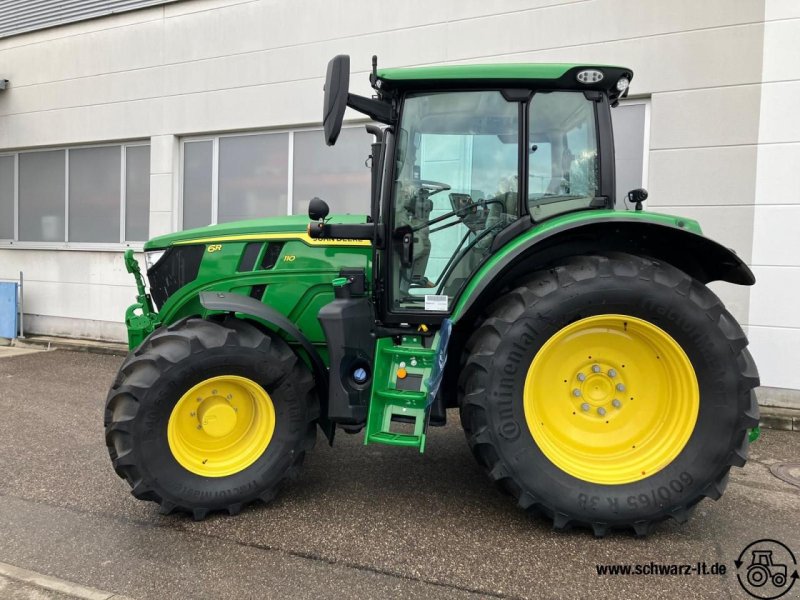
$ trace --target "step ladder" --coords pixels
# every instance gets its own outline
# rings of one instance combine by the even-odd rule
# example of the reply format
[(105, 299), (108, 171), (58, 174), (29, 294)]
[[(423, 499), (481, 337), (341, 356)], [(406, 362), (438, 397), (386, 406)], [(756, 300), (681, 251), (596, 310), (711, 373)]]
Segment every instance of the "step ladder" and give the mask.
[[(445, 319), (430, 348), (424, 347), (422, 336), (413, 334), (401, 336), (398, 344), (396, 338), (379, 338), (376, 343), (374, 375), (364, 444), (379, 443), (398, 446), (417, 447), (420, 453), (424, 452), (431, 404), (438, 391), (447, 357), (447, 349), (452, 323), (449, 319)], [(411, 431), (397, 431), (404, 424), (412, 424)]]
[[(375, 370), (364, 444), (379, 443), (397, 446), (417, 447), (422, 454), (425, 447), (426, 431), (430, 409), (429, 394), (430, 378), (437, 354), (435, 350), (423, 347), (421, 336), (410, 335), (401, 337), (401, 345), (395, 345), (393, 338), (380, 338), (376, 341)], [(413, 424), (412, 432), (398, 431), (404, 424)]]

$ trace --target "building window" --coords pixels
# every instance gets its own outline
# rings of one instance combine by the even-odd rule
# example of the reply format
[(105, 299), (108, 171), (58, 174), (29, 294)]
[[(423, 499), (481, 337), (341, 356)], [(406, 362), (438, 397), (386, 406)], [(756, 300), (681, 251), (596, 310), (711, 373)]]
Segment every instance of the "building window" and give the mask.
[(217, 222), (221, 223), (261, 216), (272, 216), (285, 214), (288, 194), (288, 133), (222, 137), (219, 141), (218, 160), (218, 195)]
[(624, 101), (611, 111), (614, 134), (617, 208), (629, 210), (634, 209), (627, 201), (627, 194), (630, 190), (647, 186), (647, 178), (649, 147), (649, 117), (650, 105), (648, 99)]
[(120, 186), (121, 174), (120, 170), (121, 150), (120, 146), (91, 148), (69, 150), (69, 240), (77, 242), (104, 242), (119, 241), (120, 203)]
[(370, 170), (365, 167), (365, 161), (370, 152), (371, 136), (367, 135), (364, 127), (353, 127), (342, 130), (336, 144), (330, 147), (325, 144), (320, 130), (299, 131), (294, 133), (294, 156), (293, 193), (292, 210), (293, 214), (306, 214), (310, 199), (316, 196), (325, 200), (331, 208), (331, 213), (349, 213), (356, 214), (369, 212)]
[(124, 198), (125, 212), (125, 240), (147, 240), (149, 236), (150, 182), (150, 147), (146, 145), (125, 147), (125, 194)]
[(14, 240), (15, 220), (14, 210), (15, 198), (15, 185), (16, 157), (12, 155), (0, 156), (0, 240)]
[(186, 142), (183, 147), (183, 229), (189, 229), (204, 226), (212, 222), (212, 180), (214, 142), (210, 140)]
[(70, 148), (36, 151), (26, 151), (0, 156), (0, 239), (7, 243), (36, 244), (114, 244), (145, 241), (148, 236), (149, 208), (150, 148), (143, 144), (128, 144)]
[(66, 166), (64, 150), (22, 153), (18, 156), (18, 180), (19, 240), (26, 241), (62, 242), (66, 240), (65, 221), (66, 216), (65, 203)]
[(243, 219), (305, 213), (310, 199), (315, 196), (325, 199), (333, 212), (368, 213), (369, 206), (370, 171), (365, 165), (372, 139), (361, 126), (344, 128), (335, 147), (326, 146), (320, 129), (216, 136), (207, 138), (190, 138), (183, 141), (182, 227), (186, 229)]

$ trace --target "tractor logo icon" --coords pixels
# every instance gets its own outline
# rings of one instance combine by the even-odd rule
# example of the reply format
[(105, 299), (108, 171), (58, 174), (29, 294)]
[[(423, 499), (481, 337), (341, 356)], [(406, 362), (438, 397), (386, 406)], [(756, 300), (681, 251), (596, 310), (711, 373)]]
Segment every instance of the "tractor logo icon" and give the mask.
[(797, 562), (793, 553), (787, 546), (777, 540), (761, 539), (748, 545), (734, 562), (737, 570), (737, 578), (741, 586), (750, 596), (764, 600), (772, 600), (783, 596), (790, 591), (798, 579)]
[(776, 587), (783, 587), (786, 583), (787, 566), (783, 564), (775, 564), (773, 561), (773, 550), (752, 550), (752, 561), (747, 570), (746, 578), (748, 583), (754, 587), (762, 587), (766, 582), (771, 580), (772, 584)]

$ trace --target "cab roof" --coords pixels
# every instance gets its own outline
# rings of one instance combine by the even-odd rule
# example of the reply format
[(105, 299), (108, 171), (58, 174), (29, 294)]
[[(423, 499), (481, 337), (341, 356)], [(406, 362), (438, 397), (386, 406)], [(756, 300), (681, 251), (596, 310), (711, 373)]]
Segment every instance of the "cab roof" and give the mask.
[[(624, 67), (604, 65), (591, 65), (571, 63), (511, 63), (503, 64), (448, 65), (382, 69), (378, 70), (376, 84), (379, 89), (424, 89), (465, 87), (472, 88), (489, 86), (494, 87), (511, 87), (559, 89), (582, 89), (607, 91), (612, 98), (619, 95), (616, 86), (618, 80), (624, 76), (630, 81), (634, 75), (631, 70)], [(585, 83), (579, 81), (578, 74), (584, 71), (596, 71), (602, 74), (601, 80)]]

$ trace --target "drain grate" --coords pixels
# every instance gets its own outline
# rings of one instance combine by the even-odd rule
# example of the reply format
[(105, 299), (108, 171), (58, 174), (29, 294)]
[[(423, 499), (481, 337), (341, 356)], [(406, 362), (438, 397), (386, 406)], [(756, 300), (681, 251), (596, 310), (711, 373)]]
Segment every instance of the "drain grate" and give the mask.
[(780, 463), (776, 463), (770, 466), (770, 470), (773, 475), (782, 480), (795, 486), (800, 487), (800, 462), (782, 462)]

